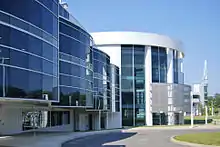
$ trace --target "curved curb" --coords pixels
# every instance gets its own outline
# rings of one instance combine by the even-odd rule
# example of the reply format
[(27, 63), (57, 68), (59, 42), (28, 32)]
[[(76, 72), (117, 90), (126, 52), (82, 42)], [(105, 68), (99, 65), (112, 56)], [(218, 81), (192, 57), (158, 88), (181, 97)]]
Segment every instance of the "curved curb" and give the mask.
[(211, 145), (207, 145), (201, 144), (191, 143), (183, 141), (175, 140), (177, 139), (173, 138), (177, 136), (172, 136), (170, 139), (170, 141), (176, 144), (187, 146), (196, 147), (220, 147), (220, 146)]

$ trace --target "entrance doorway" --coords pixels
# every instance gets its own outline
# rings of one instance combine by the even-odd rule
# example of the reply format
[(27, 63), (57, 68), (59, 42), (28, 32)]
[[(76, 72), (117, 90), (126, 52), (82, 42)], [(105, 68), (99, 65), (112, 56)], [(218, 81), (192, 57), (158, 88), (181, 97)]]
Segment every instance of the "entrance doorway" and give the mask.
[(167, 121), (167, 115), (164, 113), (153, 113), (153, 125), (167, 125), (168, 124)]

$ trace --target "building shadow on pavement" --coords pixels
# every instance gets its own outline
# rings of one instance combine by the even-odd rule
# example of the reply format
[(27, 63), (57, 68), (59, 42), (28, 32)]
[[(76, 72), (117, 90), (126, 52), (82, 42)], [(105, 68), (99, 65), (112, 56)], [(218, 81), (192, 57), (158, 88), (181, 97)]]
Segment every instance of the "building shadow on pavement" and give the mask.
[(129, 138), (137, 134), (138, 133), (132, 132), (133, 133), (123, 132), (112, 132), (114, 133), (101, 134), (97, 135), (93, 135), (77, 139), (72, 140), (67, 142), (62, 145), (62, 147), (87, 147), (89, 143), (89, 146), (91, 147), (126, 147), (126, 145), (122, 145), (124, 144), (116, 141), (121, 141), (121, 140)]

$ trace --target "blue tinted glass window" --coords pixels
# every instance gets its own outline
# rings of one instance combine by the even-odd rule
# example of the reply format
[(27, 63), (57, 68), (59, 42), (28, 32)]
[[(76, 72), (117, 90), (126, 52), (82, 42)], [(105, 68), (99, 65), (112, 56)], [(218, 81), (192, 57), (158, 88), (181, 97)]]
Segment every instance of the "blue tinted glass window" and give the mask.
[(86, 69), (83, 67), (76, 65), (72, 64), (72, 68), (71, 66), (72, 71), (72, 75), (74, 75), (80, 77), (84, 77), (85, 79), (86, 75)]
[(18, 51), (12, 50), (11, 48), (10, 53), (10, 63), (11, 65), (25, 68), (28, 68), (28, 55), (25, 53)]
[(43, 75), (43, 79), (42, 86), (43, 94), (47, 94), (50, 101), (52, 99), (53, 95), (53, 77), (45, 75)]
[(69, 44), (68, 46), (69, 40), (70, 42), (69, 38), (62, 35), (58, 35), (60, 36), (59, 40), (60, 38), (60, 45), (59, 43), (60, 48), (59, 46), (60, 51), (66, 53), (67, 54), (71, 54), (71, 49)]
[(43, 68), (43, 72), (53, 75), (53, 65), (54, 67), (53, 63), (50, 62), (45, 60), (42, 60)]
[(29, 81), (28, 83), (29, 76), (28, 71), (23, 70), (14, 68), (9, 68), (9, 86), (7, 96), (8, 97), (23, 98), (27, 96), (27, 92), (29, 91)]
[(28, 51), (32, 53), (37, 55), (42, 56), (42, 51), (43, 41), (40, 40), (34, 37), (30, 36), (29, 35)]
[(121, 49), (122, 53), (121, 54), (121, 62), (122, 66), (131, 66), (133, 61), (133, 56), (132, 58), (133, 54), (133, 46), (122, 46)]
[(71, 64), (64, 62), (60, 62), (60, 73), (69, 74), (71, 75)]
[(44, 42), (43, 45), (43, 57), (44, 57), (52, 61), (53, 61), (53, 46), (49, 44)]
[[(4, 47), (0, 47), (0, 57), (3, 58), (8, 58), (9, 60), (10, 56), (10, 49)], [(9, 61), (8, 60), (3, 63), (8, 63)]]
[(42, 59), (41, 58), (29, 55), (29, 63), (28, 61), (29, 65), (29, 68), (33, 70), (40, 71), (42, 71)]
[(62, 85), (71, 86), (72, 82), (71, 84), (71, 76), (67, 76), (61, 75), (60, 78), (60, 84)]
[(29, 72), (29, 79), (28, 77), (29, 89), (28, 96), (26, 97), (31, 98), (37, 98), (42, 99), (42, 75), (37, 73), (31, 72)]
[(167, 57), (166, 48), (161, 48), (160, 46), (159, 50), (159, 54), (160, 68), (160, 82), (162, 83), (166, 83), (167, 81)]
[(173, 80), (174, 78), (174, 83), (178, 83), (178, 59), (179, 61), (178, 56), (178, 52), (175, 50), (173, 50), (173, 75), (174, 73)]
[(49, 12), (48, 11), (47, 9), (43, 8), (42, 11), (42, 28), (43, 28), (49, 32), (51, 35), (53, 32), (53, 26), (52, 28), (53, 24), (53, 17), (56, 17), (54, 16), (53, 15), (53, 14)]
[(145, 46), (134, 46), (134, 66), (142, 66), (142, 68), (145, 64)]
[(11, 29), (10, 39), (10, 43), (12, 47), (23, 50), (27, 50), (28, 48), (28, 42), (29, 36), (27, 34), (14, 29)]
[(0, 34), (1, 40), (0, 38), (0, 43), (4, 45), (10, 45), (10, 32), (11, 32), (10, 28), (0, 24)]
[[(25, 0), (13, 1), (13, 4), (11, 4), (11, 1), (5, 0), (1, 0), (1, 4), (0, 9), (1, 10), (16, 16), (37, 26), (50, 33), (56, 36), (57, 35), (53, 33), (53, 17), (54, 17), (50, 11), (45, 8), (35, 0)], [(49, 6), (50, 7), (56, 11), (55, 8), (56, 7), (55, 5), (53, 6), (52, 0), (49, 0), (46, 2), (51, 4), (47, 6)], [(24, 10), (24, 6), (27, 6), (26, 10), (25, 8)], [(39, 13), (36, 13), (37, 12)]]
[(158, 57), (159, 59), (158, 47), (156, 47), (152, 46), (151, 49), (152, 58), (151, 56), (152, 60), (152, 82), (159, 82), (159, 61)]

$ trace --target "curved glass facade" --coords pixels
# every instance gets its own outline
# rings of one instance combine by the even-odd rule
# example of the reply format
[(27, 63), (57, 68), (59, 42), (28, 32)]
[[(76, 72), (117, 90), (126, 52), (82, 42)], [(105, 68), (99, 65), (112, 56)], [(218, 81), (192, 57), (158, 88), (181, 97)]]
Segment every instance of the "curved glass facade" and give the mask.
[(36, 99), (41, 100), (49, 100), (58, 101), (58, 42), (58, 5), (56, 1), (40, 0), (21, 0), (17, 1), (7, 0), (1, 0), (0, 9), (0, 63), (0, 96), (10, 98)]
[(66, 106), (82, 106), (93, 107), (93, 84), (92, 53), (92, 49), (90, 46), (90, 35), (86, 32), (74, 24), (67, 20), (63, 18), (59, 18), (59, 52), (60, 50), (59, 57), (60, 89), (60, 101), (59, 105)]
[(93, 52), (93, 61), (94, 69), (93, 67), (94, 73), (94, 108), (97, 109), (103, 109), (105, 110), (110, 109), (111, 105), (111, 93), (110, 72), (110, 58), (108, 55), (97, 49), (94, 49)]

